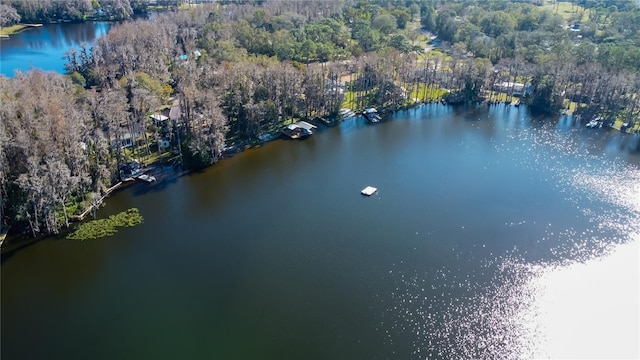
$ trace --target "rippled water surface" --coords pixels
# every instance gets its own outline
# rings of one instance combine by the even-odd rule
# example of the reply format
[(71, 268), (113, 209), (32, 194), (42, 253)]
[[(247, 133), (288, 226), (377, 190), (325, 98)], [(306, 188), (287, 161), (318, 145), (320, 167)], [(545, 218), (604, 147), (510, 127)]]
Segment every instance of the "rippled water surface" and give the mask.
[[(360, 119), (348, 119), (336, 128), (322, 129), (305, 141), (276, 141), (225, 160), (204, 172), (182, 177), (167, 169), (156, 174), (160, 181), (152, 186), (135, 185), (110, 198), (101, 216), (137, 206), (146, 222), (107, 239), (81, 243), (59, 240), (42, 241), (6, 258), (2, 266), (2, 358), (149, 358), (306, 359), (409, 359), (638, 358), (640, 193), (638, 137), (602, 130), (589, 131), (573, 123), (572, 118), (532, 119), (523, 107), (453, 109), (437, 105), (399, 113), (387, 122), (369, 127)], [(368, 184), (380, 188), (373, 197), (362, 197), (358, 192)]]

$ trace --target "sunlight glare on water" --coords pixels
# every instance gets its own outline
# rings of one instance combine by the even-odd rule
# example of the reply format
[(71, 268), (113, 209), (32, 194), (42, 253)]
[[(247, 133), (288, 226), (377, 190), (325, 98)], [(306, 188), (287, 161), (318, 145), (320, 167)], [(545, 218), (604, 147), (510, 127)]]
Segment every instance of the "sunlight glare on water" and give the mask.
[[(587, 250), (580, 246), (578, 241), (573, 243), (573, 249), (567, 252), (574, 258), (583, 261), (565, 262), (561, 265), (532, 266), (532, 276), (527, 285), (535, 295), (532, 305), (526, 311), (528, 335), (535, 347), (526, 352), (533, 358), (640, 358), (640, 225), (638, 221), (640, 213), (640, 171), (618, 162), (599, 168), (587, 162), (584, 168), (569, 169), (558, 167), (560, 174), (560, 185), (573, 187), (578, 195), (615, 205), (616, 211), (586, 208), (581, 209), (585, 216), (590, 217), (599, 229), (615, 235), (608, 239), (592, 239), (588, 241), (596, 245)], [(573, 154), (598, 164), (603, 160), (595, 156)], [(570, 148), (564, 145), (561, 150)]]
[[(555, 175), (550, 179), (568, 203), (573, 204), (591, 225), (581, 230), (560, 224), (560, 229), (549, 226), (545, 237), (538, 240), (539, 251), (550, 250), (552, 256), (533, 259), (519, 249), (477, 260), (462, 252), (455, 254), (461, 268), (449, 267), (423, 273), (416, 271), (395, 272), (397, 287), (392, 295), (395, 301), (384, 320), (390, 323), (398, 338), (412, 337), (413, 354), (416, 359), (434, 358), (449, 359), (590, 359), (640, 358), (640, 170), (622, 161), (607, 159), (584, 150), (584, 141), (576, 140), (571, 132), (562, 134), (544, 128), (516, 133), (512, 142), (494, 143), (497, 152), (511, 152), (514, 147), (525, 146), (531, 148), (532, 159), (523, 159), (518, 166), (534, 170), (546, 168)], [(462, 269), (463, 264), (472, 262), (480, 264), (475, 270)], [(556, 244), (550, 247), (541, 244), (551, 239)]]
[(531, 287), (535, 293), (534, 304), (526, 310), (527, 335), (536, 346), (528, 351), (531, 358), (640, 358), (638, 345), (640, 337), (639, 326), (639, 281), (638, 270), (640, 248), (638, 238), (630, 243), (619, 245), (607, 256), (565, 266), (541, 268), (537, 276), (533, 277), (527, 286)]

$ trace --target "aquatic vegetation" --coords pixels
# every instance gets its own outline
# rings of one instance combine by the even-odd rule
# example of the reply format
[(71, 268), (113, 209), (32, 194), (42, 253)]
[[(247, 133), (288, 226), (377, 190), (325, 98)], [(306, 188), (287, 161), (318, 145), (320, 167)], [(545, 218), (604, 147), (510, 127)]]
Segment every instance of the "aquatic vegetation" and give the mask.
[(67, 239), (72, 240), (78, 240), (83, 241), (89, 239), (95, 239), (112, 235), (118, 232), (117, 227), (131, 227), (143, 222), (143, 218), (138, 209), (136, 208), (132, 208), (115, 215), (112, 215), (105, 219), (98, 219), (83, 223), (78, 226), (75, 231), (67, 235)]

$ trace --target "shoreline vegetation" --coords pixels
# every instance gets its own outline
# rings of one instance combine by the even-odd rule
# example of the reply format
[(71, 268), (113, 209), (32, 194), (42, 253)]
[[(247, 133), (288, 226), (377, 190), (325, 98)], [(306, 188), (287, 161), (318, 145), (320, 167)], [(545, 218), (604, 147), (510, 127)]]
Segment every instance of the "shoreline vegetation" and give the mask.
[(95, 219), (80, 224), (71, 232), (67, 235), (65, 239), (81, 241), (101, 238), (113, 235), (118, 232), (117, 228), (122, 227), (131, 227), (143, 222), (143, 218), (138, 209), (136, 208), (132, 208), (125, 211), (108, 217), (104, 219)]
[(17, 24), (12, 26), (4, 27), (0, 27), (0, 37), (7, 38), (11, 35), (13, 35), (29, 29), (35, 28), (44, 26), (42, 25), (44, 24)]
[[(205, 168), (230, 155), (273, 139), (290, 123), (321, 118), (336, 124), (345, 108), (357, 113), (372, 106), (385, 113), (428, 103), (456, 105), (484, 103), (524, 104), (531, 113), (553, 117), (571, 114), (580, 126), (596, 119), (601, 123), (627, 133), (640, 132), (640, 48), (628, 42), (640, 38), (640, 30), (630, 26), (640, 17), (639, 6), (616, 0), (616, 7), (584, 7), (575, 2), (531, 4), (504, 0), (494, 2), (419, 0), (394, 3), (380, 0), (362, 1), (285, 2), (272, 0), (262, 2), (244, 1), (204, 3), (191, 7), (191, 2), (157, 2), (162, 9), (149, 19), (128, 20), (115, 25), (90, 48), (72, 49), (66, 55), (68, 74), (60, 75), (34, 70), (8, 78), (0, 75), (0, 97), (2, 101), (0, 135), (0, 228), (11, 226), (12, 234), (29, 234), (36, 237), (68, 231), (71, 222), (86, 216), (133, 171), (133, 164), (172, 164), (188, 169)], [(104, 18), (128, 18), (135, 13), (133, 1), (117, 0), (123, 9), (82, 8), (82, 19), (107, 11)], [(15, 9), (14, 21), (31, 20), (49, 13), (35, 13), (17, 0), (6, 3)], [(136, 1), (136, 11), (145, 12), (153, 8), (146, 1)], [(50, 10), (53, 3), (45, 0), (37, 5)], [(50, 13), (47, 21), (74, 21), (56, 18)]]

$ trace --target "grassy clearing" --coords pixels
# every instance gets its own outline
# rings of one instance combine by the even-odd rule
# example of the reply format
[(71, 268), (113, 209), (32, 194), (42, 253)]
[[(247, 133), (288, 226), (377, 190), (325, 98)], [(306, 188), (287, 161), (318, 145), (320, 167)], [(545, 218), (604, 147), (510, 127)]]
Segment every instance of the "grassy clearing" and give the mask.
[(342, 108), (353, 109), (356, 107), (358, 95), (361, 92), (359, 92), (348, 90), (345, 94), (345, 100), (341, 106)]
[(417, 99), (421, 102), (437, 101), (441, 99), (446, 92), (445, 90), (432, 86), (428, 86), (425, 84), (419, 84), (419, 86), (411, 92), (410, 99)]
[[(439, 101), (446, 92), (445, 90), (434, 86), (428, 86), (425, 84), (419, 84), (417, 88), (413, 88), (406, 101), (407, 105), (419, 102), (423, 103), (424, 102)], [(345, 100), (341, 107), (351, 109), (355, 111), (361, 110), (357, 105), (359, 97), (365, 96), (365, 92), (347, 91), (345, 94)]]
[(144, 144), (139, 144), (137, 148), (135, 147), (123, 148), (122, 151), (125, 161), (137, 160), (146, 166), (153, 164), (171, 163), (177, 155), (166, 149), (160, 155), (158, 152), (158, 145), (155, 141), (155, 134), (151, 133), (148, 133), (148, 140), (150, 141), (149, 148), (150, 153), (147, 155), (147, 150)]
[(16, 24), (18, 25), (14, 25), (6, 27), (0, 27), (0, 35), (4, 35), (6, 36), (15, 34), (20, 32), (26, 29), (34, 27), (38, 27), (43, 26), (40, 24)]
[(573, 18), (574, 20), (576, 16), (578, 21), (582, 21), (588, 19), (589, 13), (589, 9), (586, 10), (582, 7), (578, 5), (567, 2), (560, 2), (556, 3), (552, 3), (548, 4), (542, 6), (543, 9), (549, 10), (563, 17), (567, 21)]
[(565, 109), (568, 109), (568, 112), (572, 114), (580, 107), (583, 107), (587, 105), (582, 104), (578, 104), (578, 103), (567, 100), (565, 100), (564, 104), (563, 104)]
[(514, 102), (519, 100), (521, 98), (514, 96), (510, 96), (506, 93), (502, 92), (492, 91), (493, 92), (489, 92), (487, 99), (488, 101), (504, 103), (509, 102)]
[(67, 235), (67, 239), (83, 241), (89, 239), (95, 239), (112, 235), (117, 233), (117, 227), (131, 227), (143, 222), (143, 218), (137, 208), (132, 208), (118, 214), (109, 216), (107, 219), (99, 219), (80, 224), (75, 231)]
[(418, 58), (420, 60), (430, 61), (434, 61), (438, 60), (441, 62), (448, 62), (452, 60), (452, 56), (449, 55), (442, 51), (438, 49), (431, 49), (430, 51), (420, 54)]
[[(635, 133), (640, 132), (640, 122), (636, 122), (632, 127), (625, 129), (626, 134), (627, 133)], [(611, 127), (617, 130), (621, 131), (622, 128), (624, 124), (624, 120), (616, 119), (618, 120), (615, 120)]]

